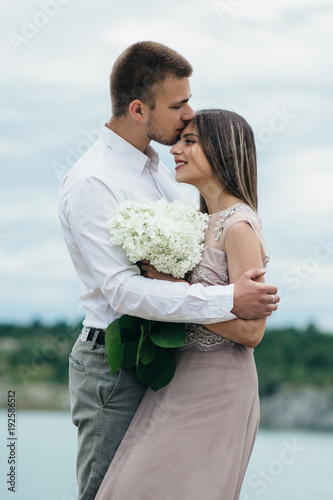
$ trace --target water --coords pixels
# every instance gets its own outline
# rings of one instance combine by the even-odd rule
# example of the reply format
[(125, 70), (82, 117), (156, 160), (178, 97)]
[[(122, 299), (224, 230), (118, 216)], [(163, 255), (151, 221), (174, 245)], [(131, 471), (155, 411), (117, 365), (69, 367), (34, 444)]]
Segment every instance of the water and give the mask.
[(241, 500), (333, 500), (332, 468), (333, 448), (333, 433), (308, 432), (300, 431), (281, 431), (263, 430), (259, 432), (255, 446), (243, 485)]
[[(7, 446), (7, 412), (1, 411), (0, 416), (0, 496), (1, 500), (76, 500), (75, 470), (76, 450), (76, 428), (72, 425), (69, 414), (64, 412), (35, 412), (17, 411), (17, 441), (15, 446), (16, 470), (16, 493), (7, 490), (6, 477), (10, 467), (7, 462), (10, 450)], [(241, 500), (333, 500), (332, 466), (333, 450), (333, 433), (327, 433), (295, 431), (271, 431), (261, 430), (259, 434), (243, 486)]]
[(16, 475), (16, 492), (7, 491), (6, 475), (9, 471), (7, 440), (7, 413), (0, 412), (0, 496), (1, 500), (76, 500), (75, 470), (76, 450), (76, 429), (71, 422), (70, 414), (61, 412), (30, 412), (17, 410), (16, 414), (17, 418)]

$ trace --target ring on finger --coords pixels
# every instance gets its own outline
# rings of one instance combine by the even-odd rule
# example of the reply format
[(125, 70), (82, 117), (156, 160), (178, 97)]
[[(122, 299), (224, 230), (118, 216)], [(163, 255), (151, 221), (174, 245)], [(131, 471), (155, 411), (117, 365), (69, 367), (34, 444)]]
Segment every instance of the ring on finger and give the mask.
[(272, 295), (272, 303), (275, 303), (276, 300), (275, 295)]

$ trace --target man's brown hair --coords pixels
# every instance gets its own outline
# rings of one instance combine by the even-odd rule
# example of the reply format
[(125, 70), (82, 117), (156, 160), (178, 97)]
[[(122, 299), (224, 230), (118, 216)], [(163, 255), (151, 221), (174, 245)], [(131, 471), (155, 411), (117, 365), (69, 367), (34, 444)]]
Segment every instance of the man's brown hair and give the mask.
[(127, 114), (129, 103), (135, 99), (139, 99), (150, 107), (150, 109), (154, 109), (156, 96), (160, 85), (166, 78), (182, 78), (191, 76), (193, 69), (187, 60), (176, 51), (160, 43), (149, 41), (142, 41), (134, 44), (130, 46), (118, 57), (113, 66), (110, 78), (110, 89), (112, 105), (112, 114), (117, 117)]

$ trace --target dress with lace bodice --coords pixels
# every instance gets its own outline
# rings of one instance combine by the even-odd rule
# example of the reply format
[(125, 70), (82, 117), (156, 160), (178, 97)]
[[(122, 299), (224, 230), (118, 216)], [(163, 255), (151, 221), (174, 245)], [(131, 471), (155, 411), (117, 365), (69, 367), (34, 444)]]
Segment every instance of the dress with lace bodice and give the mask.
[[(96, 500), (157, 500), (239, 500), (241, 487), (256, 436), (259, 420), (258, 382), (253, 350), (244, 345), (229, 342), (198, 325), (187, 325), (188, 337), (184, 350), (175, 350), (175, 375), (168, 385), (155, 392), (148, 388), (138, 409), (101, 485)], [(206, 233), (204, 254), (200, 263), (192, 272), (191, 283), (202, 283), (206, 285), (225, 284), (229, 283), (226, 256), (223, 249), (225, 236), (229, 227), (240, 220), (248, 222), (257, 234), (258, 238), (262, 239), (258, 217), (245, 204), (238, 204), (225, 211), (211, 215)]]
[[(257, 214), (247, 205), (240, 202), (227, 209), (215, 214), (210, 215), (206, 232), (205, 245), (201, 261), (192, 271), (188, 281), (192, 284), (200, 283), (205, 286), (214, 285), (225, 285), (229, 284), (229, 280), (227, 258), (224, 249), (224, 243), (227, 233), (231, 226), (238, 222), (242, 221), (248, 223), (252, 228), (258, 238), (265, 256), (263, 260), (263, 266), (266, 267), (269, 259), (266, 253), (264, 240), (262, 234), (261, 223)], [(227, 342), (234, 343), (212, 332), (202, 325), (191, 323), (186, 325), (187, 337), (186, 343), (181, 349), (196, 348), (205, 351), (219, 349), (223, 343)]]

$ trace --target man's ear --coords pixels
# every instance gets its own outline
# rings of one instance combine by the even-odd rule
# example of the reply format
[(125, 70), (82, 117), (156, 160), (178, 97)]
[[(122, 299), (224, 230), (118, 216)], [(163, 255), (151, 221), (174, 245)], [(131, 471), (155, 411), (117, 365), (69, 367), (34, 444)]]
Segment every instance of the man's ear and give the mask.
[(147, 113), (147, 105), (140, 100), (138, 99), (134, 99), (129, 105), (129, 112), (133, 119), (139, 122), (141, 122), (145, 121)]

